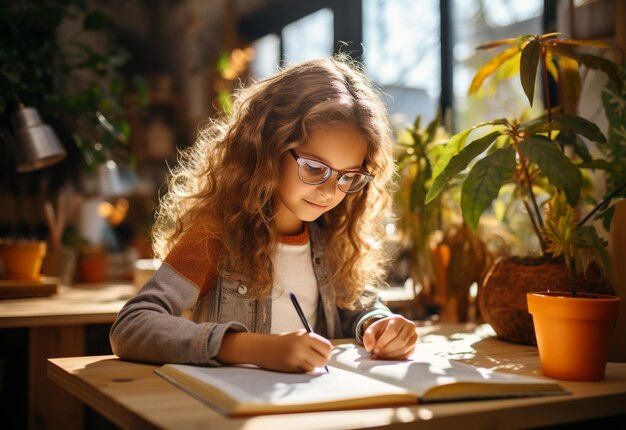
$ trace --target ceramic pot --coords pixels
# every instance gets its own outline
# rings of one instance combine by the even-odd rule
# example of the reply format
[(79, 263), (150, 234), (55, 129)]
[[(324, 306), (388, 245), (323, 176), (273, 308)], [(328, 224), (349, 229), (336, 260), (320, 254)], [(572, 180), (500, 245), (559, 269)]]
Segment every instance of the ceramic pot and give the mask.
[(46, 242), (42, 241), (0, 241), (0, 256), (3, 262), (6, 279), (23, 280), (31, 280), (39, 278), (42, 262), (46, 252)]
[(42, 274), (53, 277), (58, 277), (62, 285), (71, 285), (73, 281), (76, 265), (77, 255), (77, 251), (73, 249), (65, 247), (60, 247), (59, 249), (53, 250), (48, 250), (43, 262), (41, 270)]
[[(564, 265), (552, 259), (544, 258), (526, 258), (513, 257), (499, 259), (495, 262), (478, 292), (478, 301), (480, 312), (484, 320), (491, 325), (500, 338), (510, 341), (530, 345), (536, 345), (536, 340), (532, 317), (528, 312), (526, 295), (531, 292), (552, 291), (569, 292), (569, 283), (567, 269)], [(615, 291), (610, 282), (596, 266), (590, 266), (585, 277), (577, 275), (576, 286), (578, 291), (599, 294), (615, 295)]]
[(528, 310), (532, 315), (543, 374), (552, 378), (576, 381), (596, 381), (604, 379), (611, 334), (619, 311), (620, 298), (616, 296), (580, 293), (578, 297), (573, 297), (569, 294), (560, 292), (527, 293)]

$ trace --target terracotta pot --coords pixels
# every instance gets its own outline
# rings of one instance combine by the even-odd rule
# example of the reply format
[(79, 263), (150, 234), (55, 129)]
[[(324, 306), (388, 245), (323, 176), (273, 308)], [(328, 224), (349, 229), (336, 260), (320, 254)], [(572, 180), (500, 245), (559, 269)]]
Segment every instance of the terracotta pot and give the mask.
[[(484, 320), (491, 325), (499, 337), (509, 341), (531, 345), (536, 345), (536, 340), (532, 317), (528, 312), (526, 295), (531, 292), (552, 291), (569, 292), (568, 275), (566, 267), (557, 261), (543, 257), (539, 258), (528, 258), (511, 257), (496, 260), (479, 291), (478, 296), (479, 309)], [(599, 294), (615, 295), (615, 292), (609, 280), (601, 274), (600, 270), (595, 267), (590, 267), (585, 276), (577, 276), (576, 283), (577, 291)]]
[(78, 258), (77, 267), (79, 282), (86, 283), (102, 283), (106, 281), (107, 263), (107, 257), (105, 252), (101, 249), (97, 247), (80, 250), (81, 251)]
[(576, 381), (596, 381), (604, 379), (611, 334), (619, 311), (620, 297), (614, 296), (581, 293), (577, 298), (565, 293), (543, 292), (527, 294), (528, 308), (533, 317), (543, 375), (553, 378)]
[(36, 279), (40, 276), (40, 272), (43, 259), (46, 253), (46, 242), (42, 241), (0, 241), (0, 256), (3, 262), (6, 279), (25, 280), (29, 280)]

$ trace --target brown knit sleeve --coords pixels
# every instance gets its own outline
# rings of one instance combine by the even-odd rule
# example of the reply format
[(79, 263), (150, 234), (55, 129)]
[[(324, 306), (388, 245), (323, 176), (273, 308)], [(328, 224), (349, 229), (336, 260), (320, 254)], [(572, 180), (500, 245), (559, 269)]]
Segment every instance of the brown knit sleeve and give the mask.
[(219, 259), (222, 253), (223, 248), (218, 240), (209, 236), (201, 224), (197, 224), (184, 233), (165, 258), (164, 263), (166, 263), (182, 276), (186, 278), (198, 288), (200, 297), (206, 294), (209, 290), (215, 286), (217, 280)]

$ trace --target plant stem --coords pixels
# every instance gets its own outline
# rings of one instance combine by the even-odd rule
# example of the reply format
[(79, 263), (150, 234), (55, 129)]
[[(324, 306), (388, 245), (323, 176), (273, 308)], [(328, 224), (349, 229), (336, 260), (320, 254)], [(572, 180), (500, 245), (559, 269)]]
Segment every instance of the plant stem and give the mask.
[(537, 219), (540, 228), (543, 229), (544, 224), (542, 219), (541, 212), (538, 206), (532, 187), (532, 181), (529, 174), (526, 162), (522, 157), (520, 160), (522, 164), (525, 177), (528, 184), (528, 189)]
[[(541, 56), (540, 55), (542, 66), (542, 71), (546, 101), (546, 105), (548, 117), (548, 122), (550, 125), (552, 120), (551, 107), (551, 97), (550, 93), (548, 77), (548, 73), (546, 65), (546, 52), (543, 46), (540, 50)], [(551, 128), (548, 131), (548, 139), (551, 140)]]
[(620, 186), (612, 192), (601, 202), (594, 207), (592, 211), (583, 218), (577, 225), (577, 229), (583, 226), (598, 210), (604, 206), (614, 197), (619, 194), (622, 190), (626, 189), (626, 182)]
[[(512, 140), (515, 144), (515, 148), (519, 157), (520, 163), (522, 166), (522, 170), (524, 173), (524, 177), (528, 186), (528, 194), (530, 195), (530, 199), (533, 204), (533, 208), (535, 211), (535, 215), (537, 218), (537, 222), (540, 228), (543, 228), (543, 219), (541, 216), (541, 212), (539, 209), (539, 205), (537, 205), (537, 199), (533, 190), (533, 182), (528, 171), (528, 166), (526, 163), (526, 159), (519, 149), (517, 140)], [(527, 214), (531, 215), (530, 210)], [(525, 209), (528, 210), (528, 208)]]
[(528, 203), (526, 198), (522, 197), (522, 201), (525, 207), (528, 214), (534, 231), (538, 238), (542, 252), (546, 253), (545, 252), (545, 245), (540, 231), (534, 216), (533, 215), (530, 207)]
[(566, 264), (568, 272), (568, 276), (570, 291), (572, 295), (572, 297), (577, 297), (577, 295), (575, 283), (575, 273), (574, 262), (570, 258), (566, 256)]
[[(525, 158), (519, 149), (519, 144), (518, 137), (512, 135), (514, 147), (520, 159), (520, 162), (527, 185), (528, 193), (534, 209), (534, 216), (525, 200), (523, 199), (528, 213), (536, 233), (542, 246), (542, 250), (544, 250), (540, 231), (544, 226), (540, 210), (537, 203), (532, 187), (532, 182)], [(520, 189), (523, 189), (520, 182)]]

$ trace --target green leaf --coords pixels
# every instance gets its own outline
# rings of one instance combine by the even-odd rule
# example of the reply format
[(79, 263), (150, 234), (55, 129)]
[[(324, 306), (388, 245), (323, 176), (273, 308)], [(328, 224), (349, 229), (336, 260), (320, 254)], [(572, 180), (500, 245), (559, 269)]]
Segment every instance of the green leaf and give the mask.
[(400, 156), (396, 163), (397, 169), (400, 172), (404, 170), (407, 166), (415, 162), (416, 161), (416, 157), (412, 154), (406, 152)]
[(602, 224), (604, 228), (606, 231), (610, 231), (612, 225), (612, 221), (614, 214), (615, 210), (615, 206), (612, 206), (607, 209), (603, 211), (601, 211), (601, 215), (597, 217), (602, 219)]
[(436, 136), (437, 131), (441, 124), (441, 110), (438, 110), (435, 118), (427, 125), (425, 133), (425, 143), (429, 143), (433, 142)]
[(512, 178), (515, 172), (515, 152), (512, 145), (498, 150), (478, 161), (471, 170), (463, 183), (461, 191), (461, 205), (463, 216), (469, 227), (475, 230), (478, 224), (479, 219), (482, 214), (491, 204), (498, 195), (500, 189), (504, 182)]
[(536, 164), (552, 185), (565, 193), (569, 204), (575, 207), (579, 200), (582, 183), (582, 176), (578, 168), (574, 165), (570, 159), (565, 156), (557, 144), (541, 136), (537, 136), (520, 142), (519, 149), (523, 155)]
[(593, 159), (586, 144), (583, 139), (573, 132), (568, 130), (564, 130), (559, 132), (557, 137), (554, 140), (563, 148), (566, 146), (571, 146), (573, 149), (575, 154), (579, 157), (586, 162), (592, 161)]
[(589, 263), (594, 262), (600, 265), (608, 276), (612, 274), (611, 259), (605, 241), (599, 236), (595, 228), (591, 226), (585, 226), (578, 229), (578, 245), (580, 249), (577, 256), (576, 263), (577, 270), (583, 272), (587, 269)]
[(230, 59), (230, 53), (228, 52), (223, 52), (219, 55), (217, 63), (217, 69), (221, 75), (222, 74), (223, 74), (225, 70), (229, 67)]
[(219, 105), (223, 112), (229, 117), (232, 112), (232, 108), (233, 104), (231, 96), (229, 92), (225, 91), (221, 90), (223, 91), (219, 91), (217, 97)]
[(413, 130), (419, 130), (421, 125), (421, 116), (419, 115), (417, 115), (414, 122), (413, 126)]
[(580, 170), (580, 168), (593, 169), (597, 169), (609, 171), (614, 173), (618, 171), (618, 167), (611, 162), (603, 159), (597, 159), (579, 163), (576, 165)]
[(506, 119), (502, 118), (478, 124), (472, 127), (462, 131), (451, 137), (439, 154), (439, 156), (433, 168), (432, 175), (433, 181), (442, 172), (449, 162), (451, 158), (459, 152), (465, 145), (465, 143), (471, 131), (478, 128), (489, 125), (494, 126), (509, 126), (509, 123)]
[(426, 191), (424, 185), (426, 181), (425, 176), (426, 173), (424, 169), (418, 168), (417, 173), (415, 180), (411, 183), (411, 192), (409, 200), (409, 206), (412, 212), (424, 206), (424, 199)]
[(526, 133), (531, 136), (540, 133), (544, 133), (553, 130), (567, 130), (583, 136), (593, 141), (603, 143), (607, 140), (600, 130), (597, 125), (581, 117), (567, 114), (563, 114), (553, 118), (550, 123), (547, 118), (542, 118), (529, 124), (525, 129)]
[(612, 61), (600, 56), (592, 54), (577, 53), (572, 50), (570, 46), (551, 46), (550, 50), (560, 55), (568, 57), (585, 66), (592, 69), (600, 70), (606, 73), (613, 82), (619, 87), (620, 89), (623, 83), (620, 77), (619, 70), (619, 65)]
[(540, 40), (536, 38), (529, 42), (522, 51), (520, 62), (520, 78), (523, 89), (529, 101), (531, 108), (533, 103), (535, 84), (536, 77), (541, 48), (540, 44)]
[(469, 128), (462, 131), (451, 137), (444, 147), (443, 151), (441, 153), (439, 158), (433, 167), (433, 180), (437, 178), (447, 165), (452, 157), (458, 153), (463, 147), (469, 135), (473, 128)]
[(602, 57), (590, 54), (578, 54), (579, 62), (590, 68), (603, 71), (608, 75), (609, 79), (615, 83), (620, 90), (623, 84), (623, 82), (620, 76), (619, 66), (614, 62)]
[(502, 133), (499, 131), (495, 131), (484, 136), (472, 142), (451, 158), (449, 163), (445, 167), (441, 174), (437, 176), (429, 190), (424, 203), (428, 204), (438, 196), (450, 179), (465, 169), (469, 164), (473, 160), (487, 149), (496, 139)]

